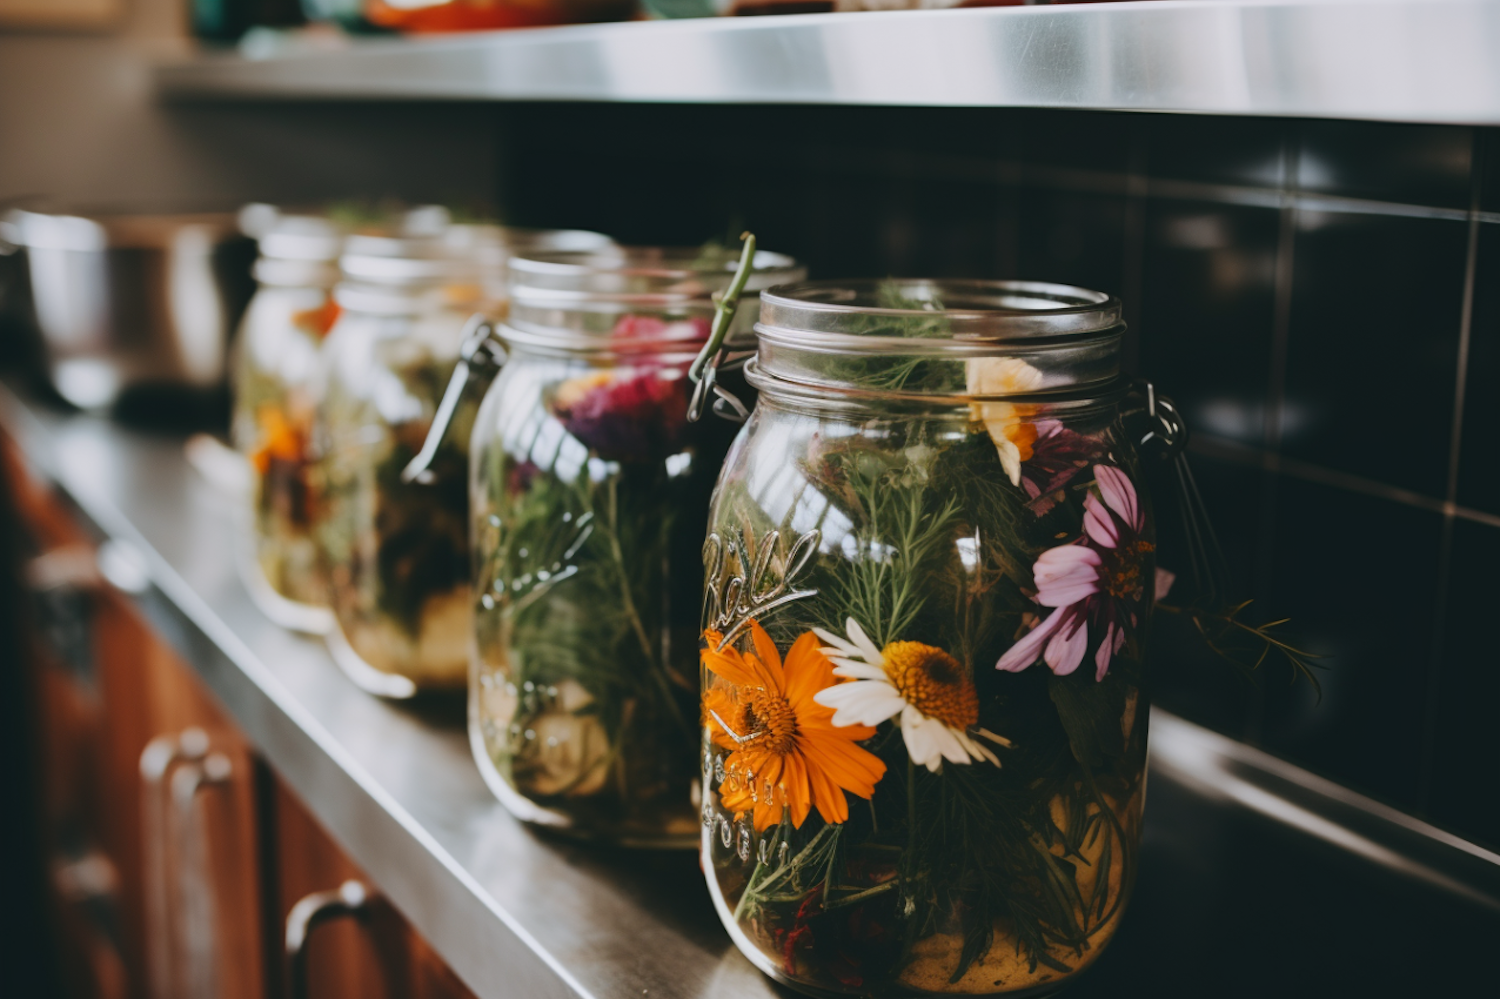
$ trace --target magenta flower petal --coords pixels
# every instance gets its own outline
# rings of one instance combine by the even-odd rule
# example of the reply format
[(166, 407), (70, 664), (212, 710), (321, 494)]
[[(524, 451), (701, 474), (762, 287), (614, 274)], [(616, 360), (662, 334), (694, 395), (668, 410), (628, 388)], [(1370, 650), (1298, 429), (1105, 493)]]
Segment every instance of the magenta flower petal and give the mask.
[(1089, 538), (1097, 544), (1107, 548), (1117, 548), (1119, 543), (1119, 531), (1116, 519), (1094, 494), (1090, 493), (1085, 499), (1085, 508), (1084, 527)]
[(1062, 622), (1067, 613), (1061, 609), (1054, 612), (1003, 654), (996, 664), (996, 669), (1014, 672), (1022, 671), (1032, 665), (1039, 657), (1044, 644)]
[(1168, 595), (1176, 577), (1174, 572), (1158, 566), (1155, 570), (1154, 591), (1154, 599), (1159, 602), (1165, 599)]
[(1144, 526), (1139, 508), (1137, 494), (1128, 477), (1117, 467), (1098, 465), (1094, 470), (1100, 493), (1106, 503), (1121, 519), (1130, 530), (1139, 532)]
[(1044, 660), (1054, 673), (1059, 676), (1071, 674), (1081, 663), (1086, 652), (1088, 643), (1088, 631), (1081, 616), (1070, 615), (1073, 619), (1070, 627), (1060, 628), (1050, 641), (1044, 655)]
[(1096, 680), (1102, 681), (1107, 672), (1113, 655), (1123, 643), (1124, 633), (1114, 622), (1110, 622), (1107, 627), (1103, 638), (1095, 654), (1096, 672)]
[(1038, 591), (1036, 599), (1042, 606), (1063, 607), (1076, 603), (1098, 591), (1098, 576), (1101, 559), (1097, 552), (1079, 545), (1068, 545), (1048, 550), (1039, 557), (1034, 567), (1034, 577)]

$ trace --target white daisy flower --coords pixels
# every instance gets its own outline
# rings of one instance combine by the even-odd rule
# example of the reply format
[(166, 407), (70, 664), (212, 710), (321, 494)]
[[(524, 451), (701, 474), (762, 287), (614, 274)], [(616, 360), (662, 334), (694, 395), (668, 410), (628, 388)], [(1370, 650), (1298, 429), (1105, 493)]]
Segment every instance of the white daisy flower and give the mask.
[(976, 729), (977, 738), (968, 733), (977, 723), (979, 703), (973, 680), (955, 659), (940, 649), (917, 642), (893, 642), (879, 650), (852, 617), (846, 621), (847, 639), (818, 627), (812, 630), (827, 645), (821, 650), (835, 664), (834, 674), (852, 680), (822, 690), (813, 698), (819, 704), (836, 709), (832, 721), (835, 726), (875, 725), (899, 715), (903, 737), (912, 761), (938, 773), (944, 760), (961, 765), (985, 759), (998, 767), (1001, 761), (984, 741), (1009, 748), (1009, 740), (982, 729)]

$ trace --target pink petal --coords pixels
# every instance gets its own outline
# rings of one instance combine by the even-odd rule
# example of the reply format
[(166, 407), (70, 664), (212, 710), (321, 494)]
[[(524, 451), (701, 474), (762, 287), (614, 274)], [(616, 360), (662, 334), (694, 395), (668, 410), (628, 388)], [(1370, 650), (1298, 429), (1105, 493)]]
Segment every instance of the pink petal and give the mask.
[(1091, 492), (1085, 499), (1085, 511), (1084, 524), (1087, 535), (1098, 545), (1109, 548), (1117, 548), (1119, 543), (1119, 531), (1114, 517)]
[(1154, 591), (1154, 600), (1160, 601), (1166, 598), (1176, 578), (1174, 573), (1158, 566), (1155, 570)]
[(1082, 617), (1077, 617), (1073, 628), (1060, 630), (1049, 643), (1044, 656), (1046, 662), (1056, 675), (1067, 675), (1072, 673), (1082, 661), (1088, 642), (1088, 632)]
[(1121, 519), (1129, 527), (1135, 531), (1141, 531), (1143, 524), (1135, 488), (1126, 475), (1118, 467), (1102, 466), (1095, 466), (1095, 476), (1101, 495), (1106, 503)]
[(1053, 436), (1060, 432), (1063, 428), (1062, 422), (1057, 420), (1046, 419), (1033, 422), (1033, 426), (1037, 435), (1037, 441), (1044, 440)]
[(1065, 607), (1074, 604), (1099, 591), (1099, 568), (1102, 563), (1098, 553), (1081, 545), (1067, 545), (1045, 551), (1038, 559), (1034, 569), (1034, 577), (1038, 590), (1036, 599), (1042, 606)]
[(1034, 663), (1039, 657), (1041, 647), (1046, 640), (1058, 627), (1067, 615), (1065, 608), (1055, 611), (1002, 655), (996, 664), (996, 669), (1014, 672), (1022, 671)]
[(1107, 627), (1105, 635), (1096, 653), (1095, 660), (1097, 668), (1096, 681), (1102, 681), (1108, 671), (1112, 656), (1118, 647), (1115, 642), (1116, 637), (1123, 639), (1123, 633), (1112, 621)]

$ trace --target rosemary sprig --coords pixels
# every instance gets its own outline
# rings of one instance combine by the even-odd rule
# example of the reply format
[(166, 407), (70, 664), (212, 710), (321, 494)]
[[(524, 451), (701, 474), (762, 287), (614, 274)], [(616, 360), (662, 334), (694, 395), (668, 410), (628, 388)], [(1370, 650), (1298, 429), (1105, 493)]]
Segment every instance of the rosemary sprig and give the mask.
[(1273, 630), (1287, 625), (1291, 619), (1285, 618), (1261, 624), (1252, 624), (1239, 617), (1252, 603), (1251, 599), (1215, 610), (1157, 602), (1156, 610), (1181, 616), (1189, 620), (1212, 652), (1251, 679), (1271, 655), (1278, 655), (1292, 667), (1294, 677), (1301, 676), (1311, 683), (1317, 696), (1321, 700), (1321, 687), (1316, 671), (1328, 667), (1315, 661), (1325, 657), (1298, 647)]

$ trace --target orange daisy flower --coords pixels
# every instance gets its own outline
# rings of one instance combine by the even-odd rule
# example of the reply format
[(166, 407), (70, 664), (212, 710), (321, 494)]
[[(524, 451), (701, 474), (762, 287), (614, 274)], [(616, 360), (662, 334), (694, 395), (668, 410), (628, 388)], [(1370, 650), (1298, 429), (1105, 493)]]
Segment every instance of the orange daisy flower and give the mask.
[(703, 665), (723, 682), (712, 683), (703, 693), (704, 721), (715, 744), (729, 752), (720, 793), (724, 806), (739, 815), (751, 811), (757, 832), (780, 822), (784, 811), (789, 809), (793, 825), (799, 829), (814, 805), (825, 822), (842, 823), (849, 817), (845, 791), (868, 799), (887, 768), (878, 757), (855, 744), (876, 734), (876, 728), (864, 725), (834, 726), (833, 710), (814, 701), (817, 692), (839, 683), (816, 635), (807, 631), (790, 647), (784, 663), (773, 641), (757, 622), (750, 622), (754, 653), (717, 649), (723, 636), (711, 630), (704, 634), (708, 644), (701, 654)]

